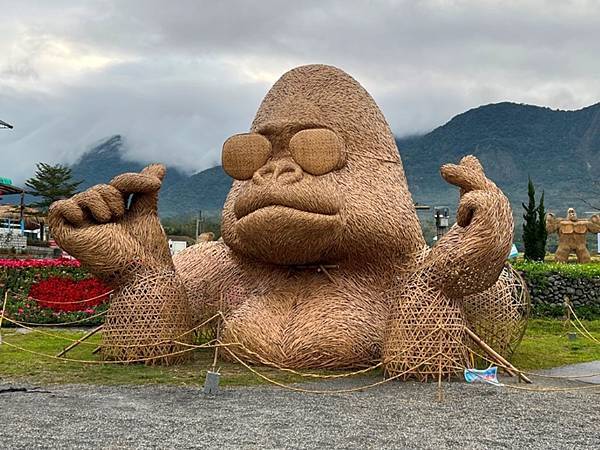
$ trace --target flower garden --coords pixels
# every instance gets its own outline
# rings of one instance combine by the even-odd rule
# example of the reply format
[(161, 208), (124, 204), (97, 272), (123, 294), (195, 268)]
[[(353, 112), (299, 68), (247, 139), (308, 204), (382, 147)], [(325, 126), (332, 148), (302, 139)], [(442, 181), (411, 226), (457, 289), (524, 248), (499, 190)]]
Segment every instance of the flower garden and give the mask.
[[(7, 291), (6, 317), (21, 322), (32, 324), (61, 324), (72, 323), (82, 326), (96, 325), (103, 322), (103, 313), (108, 307), (110, 288), (81, 268), (78, 260), (60, 258), (56, 259), (0, 259), (0, 293), (3, 299)], [(10, 321), (5, 321), (3, 326), (11, 326)]]

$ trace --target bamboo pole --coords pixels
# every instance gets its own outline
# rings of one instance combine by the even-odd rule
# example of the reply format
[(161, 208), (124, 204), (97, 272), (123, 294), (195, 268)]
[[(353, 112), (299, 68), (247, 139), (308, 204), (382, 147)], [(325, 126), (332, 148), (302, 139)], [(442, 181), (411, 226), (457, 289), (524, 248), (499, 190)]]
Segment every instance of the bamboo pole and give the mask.
[(5, 291), (5, 292), (2, 310), (2, 314), (0, 316), (0, 344), (2, 344), (2, 336), (1, 332), (2, 328), (2, 324), (4, 316), (6, 310), (6, 306), (8, 297), (8, 290)]
[(488, 345), (471, 330), (467, 327), (465, 327), (465, 330), (470, 337), (494, 360), (506, 369), (509, 374), (513, 376), (517, 376), (528, 384), (532, 384), (532, 381), (522, 373), (507, 360), (499, 354)]
[(61, 357), (67, 353), (69, 351), (98, 332), (99, 331), (105, 326), (102, 324), (85, 335), (65, 348), (58, 354), (57, 353), (56, 357)]

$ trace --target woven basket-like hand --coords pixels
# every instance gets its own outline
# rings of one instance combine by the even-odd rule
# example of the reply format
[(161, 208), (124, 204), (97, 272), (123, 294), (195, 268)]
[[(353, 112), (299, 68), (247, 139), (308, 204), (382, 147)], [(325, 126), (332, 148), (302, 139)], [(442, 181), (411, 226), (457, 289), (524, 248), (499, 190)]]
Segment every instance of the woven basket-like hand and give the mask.
[(486, 290), (496, 283), (509, 253), (512, 244), (514, 225), (511, 208), (507, 198), (495, 184), (487, 178), (479, 161), (473, 156), (465, 156), (458, 165), (449, 164), (442, 166), (441, 173), (445, 180), (459, 187), (461, 196), (457, 214), (457, 222), (432, 250), (425, 264), (425, 270), (433, 285), (437, 286), (447, 297), (456, 299)]
[(147, 167), (140, 173), (128, 173), (117, 176), (108, 184), (97, 185), (69, 199), (57, 201), (50, 207), (48, 221), (53, 236), (60, 246), (78, 259), (96, 275), (117, 285), (122, 284), (121, 278), (127, 278), (134, 273), (150, 270), (172, 269), (173, 266), (166, 238), (157, 214), (157, 198), (166, 169), (163, 165), (155, 164)]
[(102, 352), (105, 358), (123, 361), (144, 361), (148, 364), (170, 364), (186, 358), (189, 354), (185, 345), (190, 343), (191, 314), (184, 287), (174, 270), (165, 234), (157, 214), (158, 193), (166, 170), (163, 165), (150, 165), (140, 173), (129, 173), (117, 176), (108, 185), (98, 185), (69, 199), (56, 202), (50, 207), (49, 222), (54, 237), (61, 247), (77, 258), (96, 275), (112, 283), (117, 288), (113, 295), (103, 331)]

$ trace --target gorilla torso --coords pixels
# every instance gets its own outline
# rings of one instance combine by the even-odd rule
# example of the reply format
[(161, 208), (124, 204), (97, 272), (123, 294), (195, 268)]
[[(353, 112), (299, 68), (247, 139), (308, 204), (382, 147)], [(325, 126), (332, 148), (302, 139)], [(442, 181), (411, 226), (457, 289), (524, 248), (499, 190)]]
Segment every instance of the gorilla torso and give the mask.
[(415, 265), (413, 261), (401, 261), (384, 269), (363, 264), (359, 267), (348, 264), (323, 270), (316, 266), (277, 266), (240, 258), (221, 242), (209, 242), (195, 245), (176, 255), (173, 262), (186, 287), (192, 311), (198, 323), (218, 311), (224, 311), (227, 315), (224, 340), (231, 342), (241, 342), (249, 349), (260, 349), (260, 355), (245, 355), (248, 360), (291, 367), (311, 366), (322, 367), (347, 367), (370, 364), (379, 359), (388, 310), (386, 294), (392, 285), (396, 286), (406, 278), (408, 268)]

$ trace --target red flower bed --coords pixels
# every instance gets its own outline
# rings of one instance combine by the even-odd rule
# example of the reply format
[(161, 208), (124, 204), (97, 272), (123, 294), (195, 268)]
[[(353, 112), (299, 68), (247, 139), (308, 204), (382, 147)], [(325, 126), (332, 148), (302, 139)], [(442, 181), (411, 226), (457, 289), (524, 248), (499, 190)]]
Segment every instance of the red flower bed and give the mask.
[(68, 278), (60, 277), (52, 277), (33, 284), (29, 291), (29, 297), (38, 301), (39, 306), (43, 308), (50, 308), (55, 311), (65, 312), (76, 311), (86, 311), (93, 307), (108, 301), (110, 289), (97, 279), (87, 279), (76, 281)]
[(55, 258), (53, 259), (0, 259), (0, 267), (13, 268), (45, 267), (80, 267), (80, 263), (77, 259), (61, 258)]

